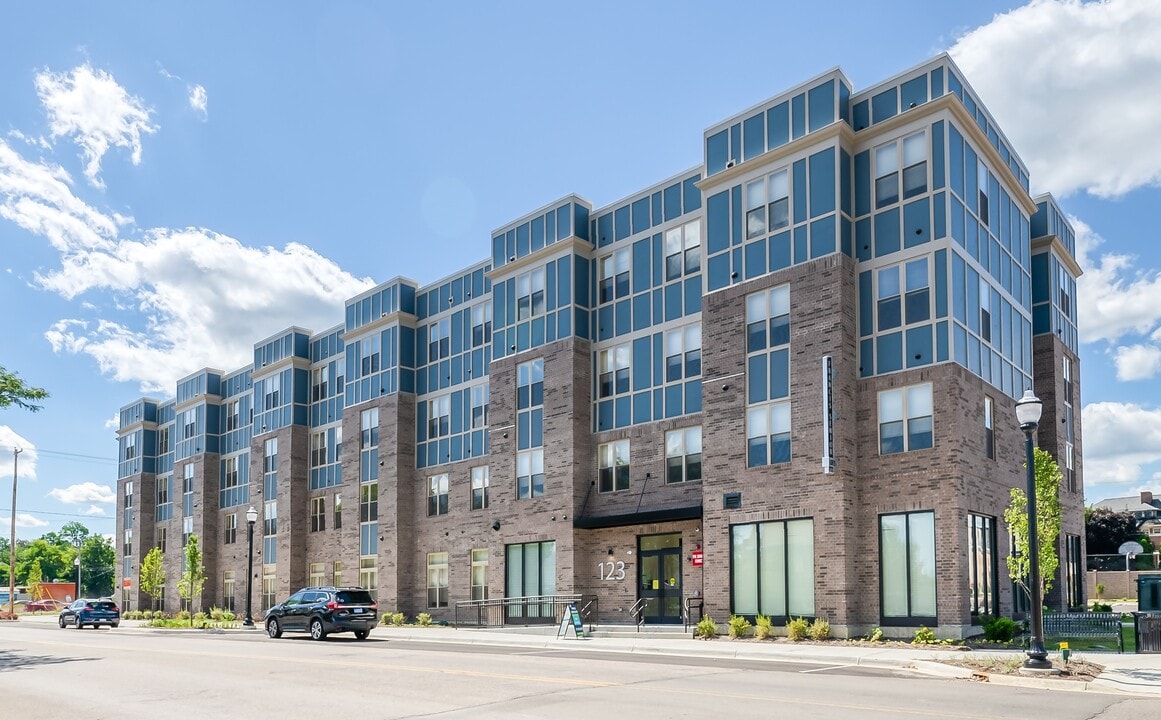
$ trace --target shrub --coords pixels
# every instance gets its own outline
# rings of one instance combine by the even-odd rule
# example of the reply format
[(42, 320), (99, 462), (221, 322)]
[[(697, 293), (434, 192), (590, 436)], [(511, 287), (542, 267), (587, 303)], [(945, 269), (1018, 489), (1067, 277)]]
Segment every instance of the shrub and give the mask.
[(752, 624), (745, 617), (738, 615), (732, 615), (728, 621), (729, 629), (729, 636), (732, 638), (742, 638), (748, 635)]
[(393, 626), (400, 627), (404, 625), (406, 618), (405, 614), (401, 612), (396, 612), (391, 615), (390, 621)]
[(695, 630), (695, 637), (707, 639), (711, 639), (716, 636), (718, 631), (717, 626), (711, 617), (707, 615), (702, 618), (698, 623)]
[(921, 626), (916, 632), (912, 642), (915, 644), (925, 645), (934, 644), (938, 643), (934, 631), (925, 626)]
[(1095, 587), (1096, 596), (1099, 600), (1105, 591), (1106, 587), (1103, 583), (1097, 583)]
[(236, 616), (235, 613), (229, 610), (222, 610), (222, 620), (226, 622), (232, 622), (236, 620)]
[(1112, 608), (1111, 604), (1096, 602), (1098, 601), (1093, 601), (1091, 612), (1111, 612)]
[(797, 642), (806, 639), (810, 631), (810, 624), (804, 619), (800, 617), (788, 621), (786, 625), (787, 637), (791, 640)]
[(981, 618), (981, 622), (984, 632), (985, 639), (991, 642), (998, 642), (1005, 643), (1011, 641), (1019, 632), (1021, 626), (1013, 620), (1005, 617), (985, 615)]
[(208, 614), (211, 619), (216, 622), (221, 622), (224, 618), (224, 613), (225, 611), (221, 608), (215, 607), (211, 607)]
[(176, 619), (183, 620), (190, 620), (191, 616), (189, 611), (183, 610), (177, 614)]
[(756, 618), (755, 629), (756, 637), (759, 639), (766, 639), (771, 637), (773, 631), (772, 626), (772, 621), (770, 617), (759, 614)]
[(829, 638), (831, 633), (829, 622), (820, 618), (816, 618), (809, 630), (810, 636), (813, 640), (824, 640)]
[(422, 627), (428, 627), (432, 625), (432, 616), (427, 613), (419, 613), (416, 618), (417, 624)]
[(871, 642), (877, 643), (883, 641), (884, 634), (881, 628), (875, 627), (870, 634), (867, 639)]

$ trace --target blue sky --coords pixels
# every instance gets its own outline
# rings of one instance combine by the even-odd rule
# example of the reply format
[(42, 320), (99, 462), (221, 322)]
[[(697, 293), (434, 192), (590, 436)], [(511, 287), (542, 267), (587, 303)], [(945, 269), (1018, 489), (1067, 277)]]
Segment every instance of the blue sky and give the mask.
[[(488, 256), (490, 230), (572, 191), (603, 205), (700, 163), (702, 129), (837, 64), (860, 90), (944, 51), (951, 52), (1032, 171), (1033, 192), (1053, 191), (1079, 230), (1084, 477), (1087, 501), (1161, 487), (1161, 283), (1156, 208), (1161, 207), (1161, 54), (1161, 2), (1113, 0), (1106, 2), (695, 3), (418, 3), (28, 3), (7, 9), (0, 55), (0, 306), (6, 310), (0, 364), (53, 392), (42, 413), (0, 409), (0, 476), (11, 476), (11, 446), (21, 446), (17, 535), (31, 538), (78, 518), (100, 533), (112, 533), (116, 476), (113, 414), (138, 396), (166, 397), (176, 378), (207, 365), (229, 371), (248, 363), (254, 341), (294, 324), (321, 331), (340, 322), (344, 298), (399, 274), (427, 283)], [(8, 531), (7, 492), (0, 527)]]

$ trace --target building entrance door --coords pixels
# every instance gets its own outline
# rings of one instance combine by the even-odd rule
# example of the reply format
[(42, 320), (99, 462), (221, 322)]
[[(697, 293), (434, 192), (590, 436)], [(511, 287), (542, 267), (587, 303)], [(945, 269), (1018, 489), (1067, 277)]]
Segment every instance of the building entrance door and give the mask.
[(638, 536), (638, 600), (645, 600), (644, 619), (647, 624), (677, 624), (682, 622), (681, 612), (682, 594), (682, 554), (681, 533), (660, 535)]

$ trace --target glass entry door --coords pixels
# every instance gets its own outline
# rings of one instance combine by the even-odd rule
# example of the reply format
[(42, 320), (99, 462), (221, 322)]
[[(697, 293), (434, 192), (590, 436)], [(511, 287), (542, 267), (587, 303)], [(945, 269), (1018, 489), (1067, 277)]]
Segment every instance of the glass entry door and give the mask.
[(642, 536), (638, 537), (638, 600), (645, 600), (644, 617), (646, 623), (657, 624), (681, 624), (682, 584), (682, 555), (681, 534), (673, 534)]

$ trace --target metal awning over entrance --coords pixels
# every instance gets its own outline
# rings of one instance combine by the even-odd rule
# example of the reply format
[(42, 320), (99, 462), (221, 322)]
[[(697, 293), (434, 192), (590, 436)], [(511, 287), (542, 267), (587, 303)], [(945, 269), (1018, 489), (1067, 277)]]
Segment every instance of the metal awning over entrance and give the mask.
[(699, 504), (691, 506), (614, 515), (594, 516), (582, 516), (574, 518), (573, 527), (577, 529), (597, 529), (619, 527), (675, 521), (701, 519), (703, 515), (703, 506)]

